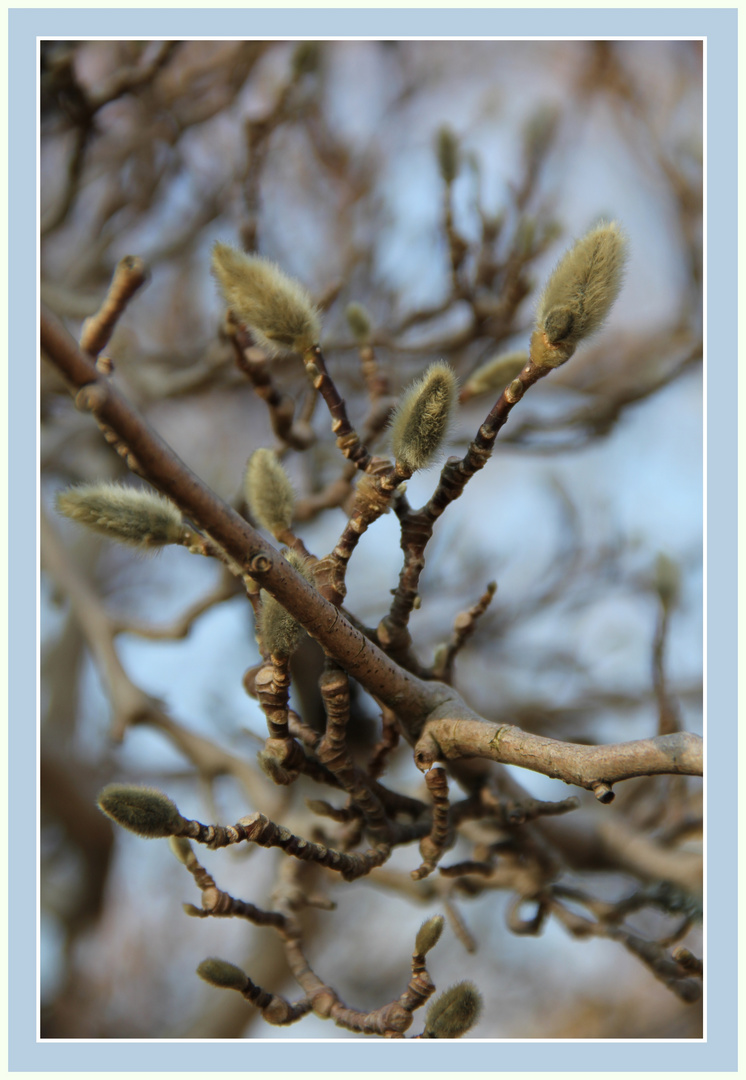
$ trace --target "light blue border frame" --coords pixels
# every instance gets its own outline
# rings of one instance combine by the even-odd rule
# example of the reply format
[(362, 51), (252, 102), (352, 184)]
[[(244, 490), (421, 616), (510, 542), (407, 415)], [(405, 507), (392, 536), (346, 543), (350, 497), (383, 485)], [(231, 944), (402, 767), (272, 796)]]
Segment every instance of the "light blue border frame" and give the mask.
[[(708, 762), (717, 766), (717, 782), (708, 788), (708, 950), (709, 1026), (707, 1043), (455, 1043), (366, 1040), (364, 1053), (357, 1042), (285, 1044), (253, 1043), (37, 1043), (34, 965), (35, 914), (32, 902), (9, 900), (9, 1069), (13, 1071), (205, 1071), (406, 1071), (535, 1071), (600, 1072), (606, 1063), (616, 1071), (716, 1072), (737, 1070), (737, 867), (734, 859), (737, 812), (737, 675), (736, 634), (737, 504), (737, 402), (735, 393), (711, 393), (708, 408), (708, 716)], [(615, 36), (708, 37), (708, 262), (710, 270), (707, 347), (720, 386), (736, 387), (737, 237), (737, 9), (731, 9), (323, 10), (139, 10), (9, 10), (9, 267), (9, 403), (9, 520), (28, 519), (33, 512), (36, 406), (34, 367), (30, 356), (29, 327), (35, 323), (35, 164), (36, 36), (284, 36), (334, 37), (465, 36)], [(10, 530), (9, 739), (10, 881), (26, 883), (25, 896), (36, 873), (35, 853), (28, 841), (25, 823), (35, 818), (35, 609), (31, 584), (38, 574), (33, 550), (22, 530)]]

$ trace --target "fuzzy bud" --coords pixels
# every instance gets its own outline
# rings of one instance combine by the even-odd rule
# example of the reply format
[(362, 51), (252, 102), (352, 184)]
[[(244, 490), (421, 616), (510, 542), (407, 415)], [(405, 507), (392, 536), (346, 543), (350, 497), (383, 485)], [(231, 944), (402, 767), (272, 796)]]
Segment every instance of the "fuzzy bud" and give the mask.
[(318, 344), (320, 333), (319, 315), (306, 289), (288, 276), (273, 263), (259, 256), (250, 256), (224, 243), (215, 243), (212, 255), (212, 269), (228, 306), (250, 329), (259, 346), (272, 356), (284, 351), (294, 351), (303, 354)]
[(655, 587), (664, 608), (669, 609), (675, 606), (678, 600), (681, 582), (679, 566), (668, 556), (661, 551), (656, 559), (655, 572)]
[(242, 991), (245, 989), (248, 979), (245, 973), (235, 965), (218, 958), (208, 958), (200, 963), (197, 969), (197, 974), (204, 980), (214, 986)]
[(426, 1038), (452, 1039), (461, 1037), (477, 1022), (483, 999), (472, 982), (464, 981), (446, 990), (433, 1001), (428, 1010), (425, 1030), (422, 1036)]
[(150, 788), (119, 784), (111, 784), (102, 790), (97, 799), (100, 809), (108, 816), (123, 827), (141, 836), (149, 838), (170, 837), (182, 828), (184, 821), (173, 801), (161, 792)]
[(172, 852), (179, 861), (183, 864), (187, 863), (192, 853), (192, 847), (190, 841), (184, 837), (171, 836), (169, 839), (169, 846)]
[(276, 536), (290, 528), (294, 510), (294, 493), (289, 477), (275, 453), (269, 449), (261, 448), (254, 452), (248, 460), (244, 480), (244, 497), (254, 517), (261, 526)]
[[(261, 593), (261, 634), (265, 650), (271, 655), (282, 656), (290, 656), (296, 650), (302, 639), (304, 630), (279, 602), (263, 589)], [(314, 586), (314, 577), (310, 562), (293, 550), (285, 550), (282, 554), (290, 565), (310, 584)]]
[(392, 422), (391, 443), (396, 460), (412, 473), (430, 465), (437, 454), (447, 433), (457, 393), (457, 382), (455, 374), (448, 364), (440, 362), (433, 364), (405, 393), (395, 412)]
[(365, 308), (359, 303), (353, 302), (348, 305), (345, 311), (345, 315), (349, 327), (357, 343), (361, 345), (367, 344), (370, 338), (371, 326), (369, 314)]
[(531, 340), (531, 357), (537, 366), (556, 367), (570, 358), (580, 342), (601, 327), (620, 290), (627, 255), (625, 238), (618, 224), (614, 222), (601, 224), (581, 238), (563, 257), (552, 274), (542, 295), (537, 309), (536, 328)]
[(450, 185), (456, 178), (460, 169), (460, 148), (458, 138), (451, 128), (443, 125), (438, 131), (436, 137), (436, 152), (439, 169), (444, 182)]
[(172, 502), (152, 492), (117, 484), (99, 483), (77, 486), (59, 493), (57, 497), (57, 509), (62, 514), (118, 541), (141, 548), (153, 548), (179, 543), (183, 532), (182, 514)]
[(461, 392), (461, 402), (466, 401), (476, 396), (489, 393), (494, 394), (500, 392), (520, 373), (529, 361), (529, 357), (527, 351), (515, 351), (501, 354), (477, 368), (467, 380)]
[(316, 72), (320, 65), (321, 55), (320, 44), (316, 41), (303, 41), (298, 44), (294, 51), (292, 59), (292, 68), (294, 76), (298, 78), (306, 74), (312, 74)]
[(531, 116), (525, 126), (523, 132), (524, 149), (526, 157), (530, 163), (536, 163), (554, 137), (559, 118), (559, 111), (554, 105), (542, 105)]
[(417, 934), (415, 946), (415, 953), (419, 955), (424, 955), (430, 951), (437, 943), (441, 935), (444, 924), (444, 920), (443, 916), (434, 916), (423, 923)]

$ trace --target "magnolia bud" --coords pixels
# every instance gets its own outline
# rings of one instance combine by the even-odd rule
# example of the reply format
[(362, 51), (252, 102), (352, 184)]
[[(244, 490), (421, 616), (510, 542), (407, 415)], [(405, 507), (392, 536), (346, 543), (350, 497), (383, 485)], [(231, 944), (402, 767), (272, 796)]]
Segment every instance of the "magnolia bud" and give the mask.
[(494, 394), (502, 391), (523, 369), (529, 361), (528, 353), (524, 350), (500, 354), (476, 369), (467, 380), (461, 392), (461, 398), (462, 402), (476, 396), (489, 393)]
[(320, 333), (319, 315), (306, 289), (288, 276), (273, 263), (259, 256), (249, 256), (226, 244), (216, 243), (212, 255), (212, 268), (227, 304), (237, 317), (249, 327), (259, 346), (271, 355), (290, 350), (303, 354), (318, 344)]
[(422, 1037), (440, 1039), (459, 1038), (476, 1023), (481, 1009), (482, 999), (476, 988), (471, 982), (465, 981), (446, 990), (432, 1003), (428, 1010), (425, 1030)]
[[(296, 650), (301, 641), (304, 631), (300, 625), (286, 609), (266, 591), (261, 590), (261, 632), (264, 648), (270, 655), (289, 656)], [(310, 561), (292, 550), (287, 550), (282, 553), (289, 564), (310, 584), (315, 584)]]
[(284, 468), (274, 452), (268, 449), (260, 448), (254, 452), (248, 460), (244, 480), (244, 496), (251, 511), (258, 523), (274, 535), (284, 532), (291, 526), (294, 509), (294, 492), (289, 478)]
[(99, 483), (78, 486), (59, 493), (57, 497), (57, 508), (60, 513), (118, 541), (141, 548), (150, 548), (179, 543), (183, 532), (182, 516), (177, 507), (168, 500), (150, 491), (109, 483)]
[(437, 943), (441, 935), (444, 924), (444, 920), (443, 916), (434, 916), (422, 924), (417, 934), (415, 946), (415, 953), (421, 955), (428, 953)]
[(243, 991), (249, 979), (240, 968), (226, 961), (216, 958), (208, 958), (200, 963), (197, 969), (197, 974), (208, 983), (215, 986)]
[(370, 337), (371, 327), (370, 318), (366, 309), (360, 303), (352, 302), (346, 307), (345, 314), (350, 329), (357, 343), (361, 345), (367, 344)]
[(111, 784), (102, 790), (97, 799), (98, 805), (103, 812), (123, 827), (139, 835), (149, 838), (169, 837), (180, 830), (185, 822), (173, 801), (161, 792), (151, 788), (117, 784)]
[(603, 323), (620, 290), (627, 255), (625, 238), (617, 222), (603, 223), (578, 240), (565, 254), (550, 277), (537, 307), (536, 328), (531, 340), (531, 358), (537, 366), (557, 367), (571, 357), (580, 341), (597, 331)]
[(397, 461), (412, 473), (430, 465), (438, 452), (447, 432), (456, 398), (457, 386), (456, 376), (450, 366), (442, 362), (433, 364), (405, 393), (393, 416), (391, 432), (392, 449)]

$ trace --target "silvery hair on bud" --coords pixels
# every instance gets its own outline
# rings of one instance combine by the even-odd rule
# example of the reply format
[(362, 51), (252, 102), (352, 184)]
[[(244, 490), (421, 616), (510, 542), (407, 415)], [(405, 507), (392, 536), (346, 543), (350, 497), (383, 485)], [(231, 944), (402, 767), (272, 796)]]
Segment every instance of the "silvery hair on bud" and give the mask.
[(289, 477), (274, 451), (264, 448), (260, 448), (254, 452), (248, 460), (244, 480), (244, 496), (251, 512), (259, 525), (275, 535), (289, 528), (291, 524), (294, 510), (294, 493)]
[(150, 548), (179, 543), (183, 532), (182, 516), (177, 507), (167, 499), (152, 492), (112, 483), (99, 483), (73, 487), (58, 494), (56, 502), (58, 511), (67, 517), (121, 542), (142, 548)]
[[(283, 656), (291, 656), (301, 642), (304, 630), (287, 610), (265, 590), (261, 590), (260, 596), (262, 601), (260, 622), (263, 647), (270, 655)], [(282, 552), (285, 559), (309, 584), (314, 585), (313, 571), (310, 561), (291, 549)]]
[(212, 269), (227, 304), (237, 317), (249, 327), (259, 346), (271, 356), (283, 351), (293, 350), (302, 354), (319, 343), (320, 331), (319, 315), (306, 289), (265, 258), (245, 254), (229, 245), (218, 242), (214, 245), (212, 255)]
[(604, 222), (583, 236), (565, 254), (550, 277), (538, 304), (531, 354), (535, 363), (542, 366), (557, 366), (570, 358), (580, 341), (597, 331), (605, 320), (621, 288), (627, 253), (626, 240), (617, 222)]
[(114, 783), (107, 786), (100, 793), (97, 800), (100, 809), (109, 817), (128, 830), (148, 838), (168, 837), (178, 832), (184, 825), (184, 820), (172, 800), (162, 792), (152, 788)]
[(447, 433), (457, 393), (457, 379), (451, 367), (441, 361), (431, 365), (422, 377), (414, 382), (404, 395), (394, 414), (391, 430), (391, 444), (396, 461), (412, 472), (428, 467), (435, 458)]
[(479, 1019), (482, 1003), (481, 996), (475, 986), (468, 980), (446, 989), (430, 1006), (427, 1015), (424, 1037), (441, 1039), (462, 1037)]

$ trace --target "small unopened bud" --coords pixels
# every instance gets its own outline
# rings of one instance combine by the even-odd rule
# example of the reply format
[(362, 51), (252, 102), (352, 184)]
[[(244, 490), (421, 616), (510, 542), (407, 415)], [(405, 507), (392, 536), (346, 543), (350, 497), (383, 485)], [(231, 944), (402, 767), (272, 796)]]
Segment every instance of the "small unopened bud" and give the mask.
[(57, 495), (57, 509), (63, 515), (118, 541), (141, 548), (152, 548), (179, 543), (183, 533), (182, 514), (172, 502), (152, 492), (118, 484), (98, 483), (69, 488)]
[(536, 365), (548, 367), (558, 366), (571, 357), (580, 341), (597, 331), (603, 323), (620, 290), (627, 256), (626, 241), (619, 225), (614, 222), (603, 223), (583, 236), (563, 257), (551, 276), (540, 299), (537, 311), (536, 328), (531, 340), (531, 357)]
[(553, 138), (559, 118), (559, 110), (551, 105), (542, 105), (530, 117), (523, 130), (524, 150), (529, 163), (534, 163), (545, 150)]
[(246, 974), (238, 966), (217, 958), (208, 958), (200, 963), (197, 969), (197, 974), (204, 980), (214, 986), (243, 991), (248, 981)]
[(294, 509), (294, 492), (289, 478), (284, 468), (274, 452), (268, 449), (260, 448), (254, 452), (248, 460), (244, 480), (244, 496), (251, 511), (258, 523), (274, 535), (284, 532), (291, 526)]
[(237, 317), (249, 327), (259, 346), (270, 355), (292, 350), (303, 354), (318, 344), (320, 333), (319, 315), (306, 289), (288, 276), (273, 263), (259, 256), (250, 256), (224, 243), (215, 243), (212, 256), (212, 268), (227, 304)]
[(525, 258), (530, 255), (533, 247), (536, 234), (536, 218), (525, 216), (519, 222), (516, 231), (514, 244), (517, 253)]
[(666, 553), (660, 552), (656, 560), (655, 571), (655, 587), (664, 608), (669, 609), (675, 606), (678, 600), (680, 589), (680, 571), (678, 566)]
[(348, 305), (345, 311), (345, 315), (350, 329), (357, 343), (362, 345), (367, 344), (370, 337), (371, 327), (370, 318), (366, 309), (359, 303), (353, 302)]
[(313, 74), (318, 68), (320, 63), (321, 55), (320, 44), (316, 41), (303, 41), (298, 44), (293, 52), (292, 63), (293, 74), (297, 77), (307, 74)]
[[(261, 598), (261, 632), (264, 648), (270, 655), (289, 656), (294, 653), (301, 641), (304, 631), (300, 625), (286, 609), (263, 589), (260, 594)], [(290, 565), (310, 584), (314, 584), (313, 570), (309, 561), (292, 550), (285, 550), (282, 554)]]
[(432, 463), (440, 448), (448, 429), (457, 393), (457, 382), (455, 374), (448, 364), (440, 362), (432, 365), (405, 393), (395, 412), (392, 422), (391, 437), (392, 450), (398, 463), (412, 472), (425, 468)]
[(102, 790), (97, 799), (98, 805), (103, 812), (123, 827), (139, 835), (149, 838), (169, 837), (180, 830), (184, 824), (184, 820), (172, 800), (161, 792), (150, 788), (119, 784), (111, 784)]
[(451, 128), (444, 126), (438, 129), (436, 137), (436, 151), (439, 169), (445, 183), (450, 184), (456, 179), (460, 169), (460, 153), (459, 140)]
[(477, 368), (467, 380), (463, 387), (460, 395), (462, 402), (479, 395), (490, 393), (494, 394), (502, 391), (523, 369), (530, 360), (527, 351), (516, 351), (501, 354)]
[(444, 920), (443, 916), (434, 916), (423, 923), (417, 934), (415, 946), (415, 953), (423, 955), (429, 952), (437, 943), (441, 935), (444, 924)]
[(477, 1022), (483, 999), (472, 982), (464, 981), (448, 989), (435, 999), (428, 1010), (425, 1030), (422, 1037), (439, 1039), (458, 1038), (462, 1036)]
[(183, 864), (187, 863), (192, 853), (192, 849), (190, 841), (184, 837), (171, 836), (169, 839), (169, 847), (177, 859)]

